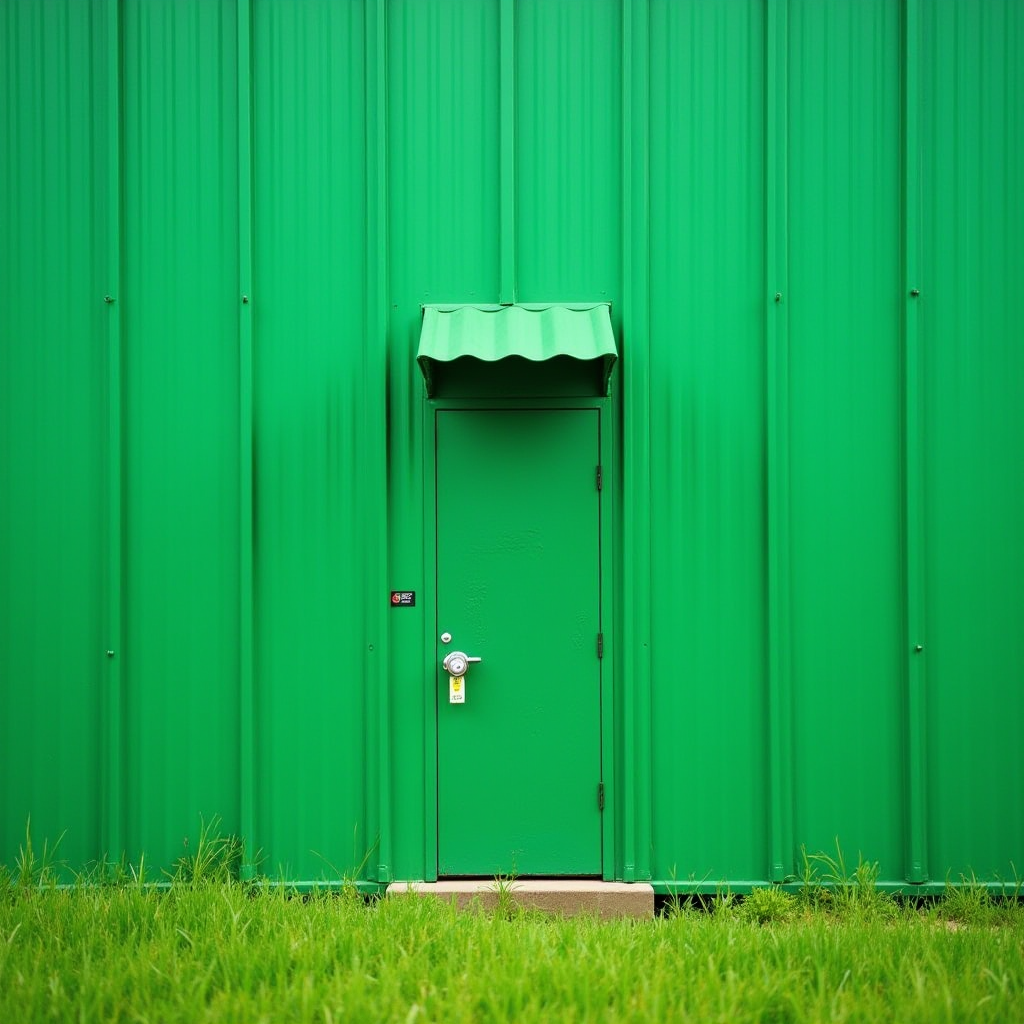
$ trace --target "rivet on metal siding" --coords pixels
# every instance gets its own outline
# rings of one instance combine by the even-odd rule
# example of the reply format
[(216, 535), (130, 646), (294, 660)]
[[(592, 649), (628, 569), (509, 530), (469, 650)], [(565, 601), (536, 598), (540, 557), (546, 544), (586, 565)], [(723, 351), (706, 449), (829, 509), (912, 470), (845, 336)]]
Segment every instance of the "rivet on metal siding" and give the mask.
[(920, 294), (920, 290), (916, 288), (910, 289), (910, 296), (917, 298)]
[(115, 302), (115, 298), (109, 295), (105, 295), (103, 301), (107, 304), (111, 304)]
[(921, 653), (923, 650), (923, 646), (919, 644), (915, 645), (914, 652), (917, 653)]
[(107, 650), (105, 655), (109, 658), (113, 658), (115, 652), (112, 650)]
[(776, 292), (773, 300), (777, 303), (781, 303), (782, 299), (782, 295), (781, 292)]
[(247, 304), (249, 303), (249, 299), (248, 295), (243, 295), (242, 298), (242, 302), (243, 304)]

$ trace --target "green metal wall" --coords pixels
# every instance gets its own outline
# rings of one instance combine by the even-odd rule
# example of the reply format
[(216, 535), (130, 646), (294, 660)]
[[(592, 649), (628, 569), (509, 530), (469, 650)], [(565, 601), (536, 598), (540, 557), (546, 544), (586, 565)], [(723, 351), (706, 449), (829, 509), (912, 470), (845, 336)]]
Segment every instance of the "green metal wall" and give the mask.
[(763, 878), (767, 865), (767, 739), (764, 521), (765, 513), (765, 180), (765, 4), (653, 3), (651, 7), (650, 138), (651, 559), (653, 871), (658, 878)]
[(0, 859), (12, 860), (29, 819), (36, 842), (66, 833), (60, 853), (72, 867), (123, 854), (167, 868), (215, 814), (265, 872), (299, 882), (338, 877), (359, 868), (370, 881), (432, 874), (432, 729), (423, 695), (434, 673), (422, 607), (389, 612), (388, 589), (429, 589), (423, 385), (414, 361), (421, 303), (610, 300), (622, 358), (614, 383), (613, 688), (615, 751), (607, 812), (616, 815), (607, 876), (713, 886), (790, 878), (804, 846), (878, 859), (886, 882), (940, 883), (963, 872), (994, 880), (1024, 863), (1021, 606), (1024, 575), (1024, 198), (1023, 8), (1014, 0), (556, 0), (94, 0), (4, 0), (0, 5), (0, 841)]
[(122, 689), (121, 777), (124, 845), (134, 860), (144, 851), (160, 865), (181, 851), (182, 837), (200, 813), (237, 821), (239, 626), (239, 328), (237, 311), (238, 239), (235, 55), (234, 13), (223, 4), (126, 3), (123, 7), (121, 281), (115, 292), (122, 328), (122, 431), (120, 440), (122, 496), (121, 648), (113, 653)]
[(882, 862), (888, 875), (901, 868), (906, 797), (901, 780), (904, 658), (902, 654), (901, 481), (901, 352), (900, 193), (900, 14), (895, 4), (860, 0), (847, 4), (793, 3), (789, 13), (788, 209), (789, 479), (794, 837), (814, 848), (828, 847), (837, 831)]
[(1024, 179), (1024, 144), (1020, 115), (1024, 81), (1019, 54), (1024, 35), (1024, 11), (1019, 4), (982, 4), (978, 10), (948, 5), (922, 7), (920, 103), (921, 219), (920, 273), (923, 299), (917, 327), (922, 352), (916, 372), (922, 431), (912, 458), (920, 497), (920, 539), (913, 570), (920, 575), (919, 615), (929, 640), (923, 715), (927, 760), (926, 812), (929, 861), (937, 872), (947, 865), (990, 873), (1024, 846), (1024, 820), (1008, 798), (1006, 818), (997, 811), (997, 791), (1020, 787), (1024, 762), (1016, 723), (1024, 716), (1020, 632), (1024, 563), (1024, 333), (1019, 282), (1024, 278), (1024, 204), (1018, 184)]

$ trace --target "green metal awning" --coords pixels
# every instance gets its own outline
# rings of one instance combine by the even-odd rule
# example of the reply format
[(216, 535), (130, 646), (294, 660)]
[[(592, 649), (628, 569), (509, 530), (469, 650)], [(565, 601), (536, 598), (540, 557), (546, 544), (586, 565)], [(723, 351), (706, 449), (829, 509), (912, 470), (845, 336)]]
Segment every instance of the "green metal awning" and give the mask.
[[(474, 375), (521, 388), (523, 380), (561, 373), (570, 366), (576, 393), (606, 395), (617, 353), (608, 303), (487, 305), (425, 305), (417, 359), (424, 377), (428, 396), (443, 395), (445, 380), (460, 381), (458, 394), (468, 394), (466, 381)], [(526, 362), (526, 374), (516, 369)]]

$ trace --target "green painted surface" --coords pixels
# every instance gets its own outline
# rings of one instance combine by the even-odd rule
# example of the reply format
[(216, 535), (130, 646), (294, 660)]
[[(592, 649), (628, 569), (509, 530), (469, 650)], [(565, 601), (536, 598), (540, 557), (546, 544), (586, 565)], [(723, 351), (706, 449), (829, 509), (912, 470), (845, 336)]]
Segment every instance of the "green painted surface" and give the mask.
[[(424, 426), (422, 376), (415, 362), (423, 304), (437, 302), (494, 302), (500, 289), (499, 116), (499, 5), (397, 0), (388, 6), (388, 141), (389, 229), (388, 416), (389, 566), (386, 587), (427, 593), (435, 584), (426, 574), (427, 550), (435, 544), (422, 515), (433, 499), (433, 481), (424, 481), (424, 439), (432, 429)], [(397, 712), (392, 716), (394, 878), (430, 878), (436, 871), (436, 735), (428, 725), (434, 712), (434, 623), (425, 621), (423, 601), (415, 607), (390, 611), (391, 700)]]
[(612, 301), (621, 295), (621, 247), (620, 62), (621, 10), (612, 0), (593, 0), (584, 13), (575, 0), (517, 0), (515, 5), (516, 59), (516, 270), (518, 302)]
[(105, 481), (105, 395), (106, 267), (94, 254), (102, 252), (105, 229), (103, 152), (92, 149), (103, 136), (105, 92), (104, 37), (84, 6), (72, 2), (52, 5), (6, 4), (0, 6), (0, 340), (0, 840), (3, 862), (14, 858), (30, 817), (35, 839), (64, 837), (59, 855), (75, 866), (98, 857), (103, 850), (102, 817), (101, 691), (106, 668), (104, 627)]
[(900, 205), (900, 43), (898, 10), (892, 3), (854, 1), (823, 5), (811, 0), (789, 4), (789, 296), (784, 296), (789, 324), (790, 445), (794, 842), (811, 850), (832, 848), (836, 836), (853, 857), (858, 850), (879, 861), (885, 877), (899, 877), (903, 869), (902, 671), (903, 579), (900, 525), (901, 494)]
[(366, 707), (367, 624), (371, 616), (362, 579), (361, 551), (372, 536), (372, 520), (384, 517), (360, 482), (365, 476), (361, 450), (370, 443), (364, 421), (367, 312), (366, 308), (364, 24), (361, 6), (328, 3), (302, 8), (259, 2), (254, 7), (254, 65), (264, 71), (254, 82), (254, 175), (256, 219), (254, 255), (255, 484), (254, 503), (256, 680), (255, 711), (256, 827), (265, 870), (288, 878), (315, 879), (353, 871), (375, 844), (366, 822)]
[[(584, 306), (555, 305), (539, 306), (425, 306), (417, 356), (429, 396), (447, 396), (447, 365), (461, 360), (470, 362), (459, 367), (469, 386), (479, 388), (483, 377), (497, 396), (520, 396), (503, 382), (507, 367), (518, 365), (524, 378), (535, 380), (540, 387), (559, 387), (566, 369), (580, 380), (576, 386), (590, 385), (589, 391), (554, 392), (605, 396), (617, 353), (608, 304)], [(476, 390), (468, 393), (479, 397), (483, 392)]]
[(238, 246), (235, 10), (232, 3), (127, 2), (123, 9), (123, 211), (123, 517), (123, 651), (125, 844), (134, 861), (144, 852), (154, 866), (189, 852), (202, 819), (221, 817), (225, 831), (238, 830), (238, 335)]
[[(0, 859), (13, 858), (30, 813), (37, 842), (67, 832), (62, 851), (72, 867), (120, 851), (162, 867), (187, 850), (203, 815), (244, 836), (265, 869), (305, 882), (363, 868), (367, 878), (430, 878), (438, 869), (434, 423), (415, 358), (424, 303), (609, 302), (619, 356), (603, 426), (606, 464), (604, 732), (612, 765), (602, 870), (611, 877), (750, 882), (791, 872), (802, 844), (876, 858), (888, 883), (1006, 874), (1024, 862), (1024, 823), (1014, 810), (1024, 774), (1017, 738), (1024, 664), (1017, 636), (1024, 575), (1019, 283), (1024, 277), (1022, 14), (1017, 3), (773, 0), (762, 2), (374, 0), (317, 3), (0, 0)], [(416, 590), (416, 607), (390, 610), (389, 589)]]
[[(440, 411), (436, 418), (437, 592), (438, 873), (442, 875), (596, 875), (601, 874), (600, 757), (601, 665), (596, 645), (600, 626), (600, 496), (594, 471), (600, 459), (597, 410)], [(464, 703), (449, 702), (449, 676), (440, 663), (450, 650), (483, 659), (464, 674)]]
[(1024, 97), (1024, 12), (1019, 4), (983, 5), (980, 17), (969, 5), (944, 2), (922, 5), (922, 50), (930, 56), (922, 69), (923, 231), (920, 313), (924, 348), (925, 635), (917, 640), (923, 647), (927, 732), (929, 857), (934, 875), (1013, 878), (1024, 844), (1024, 818), (1013, 795), (1024, 791), (1024, 767), (1019, 724), (1024, 718), (1024, 646), (1020, 643), (1024, 549), (1024, 335), (1020, 298), (1024, 271), (1024, 134), (1020, 125)]
[[(762, 291), (764, 272), (763, 123), (763, 11), (758, 3), (714, 5), (652, 4), (651, 91), (651, 442), (653, 834), (655, 877), (689, 879), (759, 876), (766, 868), (767, 814), (764, 564), (764, 468), (765, 365)], [(708, 38), (723, 40), (722, 46), (706, 46)], [(690, 131), (677, 131), (685, 118)]]

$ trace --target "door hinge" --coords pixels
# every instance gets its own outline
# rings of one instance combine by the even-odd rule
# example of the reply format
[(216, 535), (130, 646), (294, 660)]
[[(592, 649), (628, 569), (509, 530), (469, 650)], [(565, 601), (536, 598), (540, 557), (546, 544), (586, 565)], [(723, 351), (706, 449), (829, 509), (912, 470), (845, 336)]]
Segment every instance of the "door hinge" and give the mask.
[(603, 632), (599, 632), (597, 635), (597, 656), (599, 659), (603, 659), (604, 647), (604, 641)]
[(605, 806), (605, 787), (603, 783), (598, 783), (598, 805), (599, 811), (603, 811)]
[(596, 487), (599, 492), (603, 489), (603, 470), (601, 465), (596, 465)]

